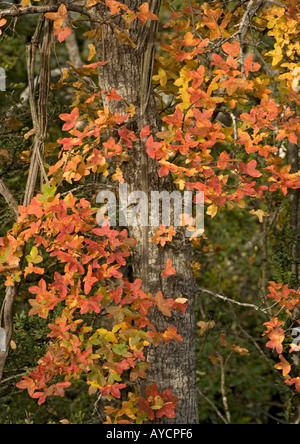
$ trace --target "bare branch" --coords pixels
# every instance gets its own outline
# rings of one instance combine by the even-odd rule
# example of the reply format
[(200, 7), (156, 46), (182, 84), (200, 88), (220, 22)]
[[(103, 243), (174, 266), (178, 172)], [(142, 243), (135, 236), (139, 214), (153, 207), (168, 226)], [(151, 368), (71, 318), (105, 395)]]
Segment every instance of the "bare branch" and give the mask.
[(224, 363), (222, 357), (220, 361), (221, 377), (221, 381), (220, 386), (225, 413), (227, 421), (227, 425), (231, 423), (231, 417), (229, 408), (228, 403), (226, 392), (225, 379), (225, 368)]
[(207, 397), (204, 394), (198, 387), (197, 390), (198, 392), (205, 400), (213, 409), (219, 417), (224, 423), (224, 424), (228, 424), (227, 420), (224, 417), (220, 411), (212, 401)]
[[(58, 8), (59, 8), (60, 4), (54, 5), (46, 5), (38, 6), (30, 5), (26, 7), (22, 8), (0, 9), (0, 17), (18, 17), (33, 14), (44, 14), (50, 12), (57, 12)], [(67, 9), (70, 11), (79, 13), (84, 15), (91, 16), (91, 9), (80, 5), (72, 4), (66, 4)]]
[(235, 304), (240, 306), (247, 307), (251, 308), (257, 311), (260, 311), (265, 314), (268, 314), (268, 311), (258, 306), (253, 304), (240, 302), (235, 300), (219, 294), (212, 291), (204, 288), (202, 287), (197, 287), (200, 292), (206, 293), (225, 301), (231, 303)]
[(12, 195), (10, 191), (5, 184), (1, 178), (0, 179), (0, 194), (3, 196), (12, 212), (13, 212), (16, 219), (18, 218), (19, 214), (18, 208), (18, 204), (17, 202)]

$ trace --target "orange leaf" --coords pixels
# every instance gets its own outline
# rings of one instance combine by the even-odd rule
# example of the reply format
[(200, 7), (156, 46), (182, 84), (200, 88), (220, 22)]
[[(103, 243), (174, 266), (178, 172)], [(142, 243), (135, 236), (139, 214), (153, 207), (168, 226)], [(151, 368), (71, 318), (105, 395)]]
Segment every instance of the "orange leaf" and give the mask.
[(285, 358), (281, 355), (279, 357), (281, 362), (273, 366), (278, 370), (282, 370), (283, 372), (283, 376), (287, 376), (290, 372), (291, 370), (291, 366)]
[(63, 4), (62, 4), (56, 13), (47, 13), (46, 12), (45, 17), (49, 19), (54, 20), (54, 27), (57, 28), (61, 28), (64, 22), (67, 18), (68, 16), (68, 12), (66, 6)]
[(172, 263), (170, 259), (167, 259), (166, 266), (162, 273), (161, 274), (162, 277), (166, 277), (177, 274), (176, 273), (176, 270), (172, 267)]

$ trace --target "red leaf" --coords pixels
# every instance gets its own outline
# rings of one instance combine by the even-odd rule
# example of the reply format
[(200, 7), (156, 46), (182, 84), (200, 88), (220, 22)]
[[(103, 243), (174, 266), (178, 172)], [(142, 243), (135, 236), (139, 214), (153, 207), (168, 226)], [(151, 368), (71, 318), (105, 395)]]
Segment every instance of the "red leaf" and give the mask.
[(262, 175), (257, 169), (256, 171), (257, 161), (255, 160), (251, 160), (246, 166), (245, 164), (241, 162), (239, 163), (241, 171), (242, 172), (247, 174), (251, 176), (252, 177), (259, 177)]
[(170, 259), (167, 259), (166, 266), (162, 273), (161, 274), (162, 277), (166, 277), (177, 274), (176, 273), (176, 270), (172, 267), (172, 263)]
[(55, 28), (54, 30), (54, 34), (58, 36), (58, 40), (60, 43), (66, 40), (67, 37), (72, 34), (72, 30), (68, 27), (64, 27), (66, 28)]
[(99, 67), (99, 66), (103, 66), (107, 64), (108, 62), (109, 61), (106, 61), (102, 62), (96, 62), (91, 64), (85, 65), (83, 65), (83, 68), (90, 69), (95, 69)]
[(244, 65), (247, 77), (248, 77), (249, 73), (250, 72), (254, 72), (258, 71), (261, 67), (262, 66), (258, 64), (260, 63), (253, 62), (253, 54), (251, 54), (245, 59), (244, 64)]
[(150, 126), (148, 126), (150, 125), (146, 126), (141, 130), (140, 134), (140, 138), (143, 139), (149, 135), (151, 134)]
[(109, 92), (109, 93), (106, 98), (107, 98), (108, 101), (113, 100), (123, 100), (123, 97), (116, 93), (115, 88), (112, 88)]
[(79, 118), (79, 110), (78, 108), (74, 108), (74, 110), (70, 113), (72, 114), (62, 114), (59, 116), (61, 120), (65, 121), (66, 122), (63, 127), (63, 131), (68, 131), (75, 127), (76, 124)]

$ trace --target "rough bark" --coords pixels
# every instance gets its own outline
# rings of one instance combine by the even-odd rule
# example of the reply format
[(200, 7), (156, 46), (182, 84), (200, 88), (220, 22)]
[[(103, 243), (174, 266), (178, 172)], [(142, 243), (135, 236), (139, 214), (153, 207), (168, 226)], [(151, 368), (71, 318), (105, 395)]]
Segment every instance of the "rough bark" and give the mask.
[[(196, 379), (195, 330), (195, 293), (191, 266), (191, 250), (189, 241), (185, 238), (184, 233), (179, 230), (171, 245), (163, 248), (151, 243), (150, 239), (158, 227), (129, 227), (130, 235), (135, 237), (138, 242), (132, 258), (133, 278), (143, 278), (144, 290), (154, 294), (158, 291), (162, 292), (166, 298), (188, 298), (189, 304), (187, 312), (175, 314), (172, 318), (167, 318), (155, 309), (151, 315), (151, 320), (161, 332), (171, 325), (176, 326), (183, 338), (183, 342), (175, 342), (150, 349), (147, 358), (151, 365), (148, 375), (151, 382), (155, 381), (161, 390), (169, 388), (180, 400), (175, 420), (164, 420), (164, 422), (193, 424), (198, 422)], [(137, 44), (136, 48), (122, 43), (116, 38), (111, 27), (106, 25), (102, 26), (102, 38), (96, 43), (97, 57), (99, 61), (109, 60), (108, 64), (99, 69), (99, 85), (102, 90), (108, 91), (113, 88), (125, 99), (126, 103), (111, 101), (107, 103), (113, 113), (118, 110), (122, 112), (130, 104), (134, 104), (136, 111), (129, 128), (137, 134), (147, 124), (154, 132), (160, 130), (160, 123), (153, 92), (151, 88), (152, 69), (156, 29), (156, 22), (148, 20), (146, 25), (142, 27), (136, 20), (129, 36)], [(150, 191), (174, 191), (175, 187), (171, 178), (159, 178), (157, 164), (147, 156), (144, 143), (135, 143), (129, 151), (130, 161), (121, 166), (129, 191), (144, 191), (148, 196)], [(164, 279), (160, 275), (165, 266), (167, 258), (171, 259), (173, 265), (177, 272), (175, 276)], [(144, 1), (127, 0), (123, 2), (135, 11)], [(160, 0), (149, 1), (151, 11), (158, 14), (160, 6)], [(103, 18), (105, 10), (99, 7), (99, 21)], [(122, 20), (115, 22), (119, 29), (123, 28)]]

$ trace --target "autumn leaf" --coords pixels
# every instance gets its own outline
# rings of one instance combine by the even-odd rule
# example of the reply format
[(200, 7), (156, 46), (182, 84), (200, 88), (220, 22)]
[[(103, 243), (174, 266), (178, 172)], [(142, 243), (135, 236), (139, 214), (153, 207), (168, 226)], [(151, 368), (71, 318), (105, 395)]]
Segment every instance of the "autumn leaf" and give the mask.
[(247, 78), (249, 74), (249, 72), (254, 72), (258, 71), (261, 67), (261, 66), (259, 63), (253, 62), (253, 54), (250, 54), (244, 61), (244, 65)]
[(136, 15), (142, 25), (146, 23), (148, 19), (153, 20), (158, 20), (158, 17), (149, 10), (149, 3), (145, 2), (138, 8), (139, 12)]
[(209, 322), (203, 321), (199, 321), (198, 323), (197, 321), (197, 326), (201, 329), (197, 331), (200, 336), (203, 336), (209, 329), (213, 329), (215, 326), (215, 322), (213, 321), (207, 321)]
[[(3, 27), (7, 22), (7, 20), (5, 19), (0, 19), (0, 28)], [(2, 30), (0, 29), (0, 35), (2, 35)]]
[(61, 120), (65, 121), (66, 122), (63, 126), (63, 131), (68, 131), (75, 127), (77, 122), (79, 118), (79, 110), (78, 108), (74, 108), (74, 110), (70, 113), (72, 114), (62, 114), (59, 116)]
[(68, 12), (66, 6), (63, 4), (61, 4), (56, 13), (47, 13), (46, 12), (45, 17), (54, 21), (54, 27), (57, 28), (61, 28), (68, 16)]
[(94, 45), (95, 44), (89, 44), (88, 46), (89, 50), (88, 61), (91, 61), (96, 54), (96, 49)]
[(65, 28), (55, 28), (54, 30), (54, 34), (57, 35), (58, 39), (58, 40), (60, 43), (66, 40), (67, 37), (72, 34), (72, 29), (66, 26)]
[(270, 214), (259, 209), (257, 210), (252, 209), (251, 211), (250, 209), (250, 214), (256, 215), (258, 218), (260, 223), (264, 222), (263, 221), (263, 218), (266, 217), (270, 216)]
[(155, 81), (159, 81), (159, 82), (161, 86), (165, 86), (167, 84), (167, 80), (168, 80), (166, 72), (161, 68), (159, 68), (158, 73), (158, 74), (153, 76), (153, 80)]
[(257, 163), (257, 161), (256, 160), (252, 160), (247, 164), (245, 166), (245, 164), (241, 162), (239, 163), (241, 171), (246, 174), (250, 175), (252, 177), (259, 177), (263, 175), (256, 169)]
[(291, 366), (285, 358), (281, 355), (279, 357), (281, 362), (273, 366), (278, 370), (282, 370), (283, 374), (284, 377), (288, 375), (291, 371)]
[(211, 205), (207, 208), (207, 209), (206, 213), (210, 216), (212, 217), (210, 218), (214, 218), (218, 212), (219, 209), (217, 205), (213, 204)]
[(135, 49), (137, 45), (135, 43), (130, 37), (129, 34), (129, 30), (127, 29), (125, 29), (121, 31), (119, 29), (115, 28), (114, 29), (114, 34), (119, 41), (126, 45), (130, 46), (134, 49)]
[(103, 61), (105, 62), (98, 61), (100, 62), (90, 63), (92, 64), (83, 65), (83, 68), (88, 69), (92, 69), (92, 70), (96, 69), (100, 66), (104, 66), (109, 62), (107, 61)]
[(167, 259), (166, 265), (165, 268), (161, 274), (161, 276), (166, 278), (167, 277), (176, 274), (176, 270), (172, 267), (172, 263), (170, 259)]
[(297, 378), (293, 378), (285, 381), (286, 383), (290, 385), (295, 384), (296, 391), (300, 393), (300, 377), (295, 377)]
[(275, 328), (269, 335), (270, 342), (267, 342), (266, 347), (271, 348), (275, 348), (278, 354), (281, 354), (283, 350), (283, 348), (282, 344), (285, 338), (285, 336), (284, 331), (280, 328)]
[(172, 314), (171, 311), (172, 310), (174, 301), (171, 299), (165, 299), (162, 293), (160, 292), (158, 292), (155, 297), (155, 301), (158, 308), (165, 316), (170, 317), (171, 317)]
[(228, 54), (232, 57), (236, 57), (240, 55), (240, 45), (239, 41), (236, 40), (231, 43), (230, 42), (226, 42), (222, 45), (222, 49)]
[(123, 97), (121, 95), (117, 94), (115, 88), (112, 88), (107, 95), (106, 98), (108, 101), (113, 100), (123, 100)]

